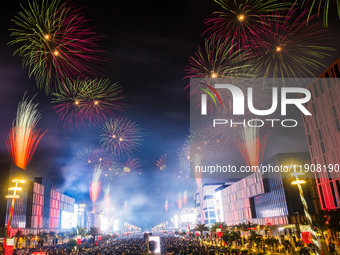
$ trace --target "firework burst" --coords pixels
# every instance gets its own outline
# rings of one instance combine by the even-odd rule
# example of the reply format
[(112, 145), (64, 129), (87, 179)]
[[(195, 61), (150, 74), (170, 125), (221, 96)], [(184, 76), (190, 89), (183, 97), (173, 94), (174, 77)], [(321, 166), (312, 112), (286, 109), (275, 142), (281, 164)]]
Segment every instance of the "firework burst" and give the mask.
[(265, 135), (260, 135), (259, 130), (261, 128), (256, 128), (247, 126), (245, 127), (244, 127), (240, 134), (240, 138), (239, 139), (235, 141), (237, 147), (245, 163), (250, 167), (255, 167), (259, 166), (262, 161), (266, 143), (268, 137), (268, 133), (264, 134)]
[(143, 135), (141, 134), (141, 130), (136, 123), (125, 117), (116, 117), (111, 119), (105, 123), (100, 135), (100, 141), (103, 146), (112, 151), (115, 155), (120, 156), (124, 154), (131, 155), (136, 150), (140, 149)]
[(208, 28), (205, 32), (209, 33), (211, 36), (215, 36), (223, 41), (230, 41), (231, 46), (235, 46), (235, 49), (241, 49), (248, 45), (249, 41), (256, 37), (260, 29), (261, 17), (264, 16), (271, 18), (273, 17), (267, 13), (277, 9), (278, 8), (286, 8), (292, 4), (288, 3), (279, 3), (275, 1), (251, 0), (215, 0), (225, 11), (218, 11), (213, 13), (212, 17), (206, 19), (205, 24)]
[[(266, 78), (274, 78), (272, 84), (282, 80), (284, 86), (283, 78), (293, 78), (296, 83), (298, 78), (314, 77), (313, 71), (317, 71), (323, 64), (319, 61), (330, 55), (330, 52), (335, 50), (328, 46), (329, 35), (323, 27), (321, 22), (316, 22), (306, 27), (307, 22), (305, 18), (307, 10), (297, 14), (297, 9), (293, 9), (286, 11), (279, 11), (273, 12), (278, 17), (272, 20), (263, 18), (262, 28), (258, 35), (258, 40), (253, 40), (250, 48), (256, 56), (252, 62), (255, 72), (262, 75)], [(310, 20), (314, 19), (315, 15), (310, 17)], [(278, 81), (274, 80), (275, 78), (279, 78)]]
[(131, 159), (129, 158), (125, 163), (123, 168), (123, 172), (125, 173), (129, 173), (133, 171), (139, 171), (139, 169), (141, 166), (139, 160), (137, 158), (133, 159)]
[(166, 166), (166, 154), (165, 154), (163, 155), (162, 155), (160, 159), (156, 161), (156, 165), (161, 171), (165, 170)]
[(97, 165), (106, 170), (109, 168), (111, 168), (113, 163), (117, 161), (116, 160), (112, 153), (98, 146), (97, 147), (93, 146), (85, 146), (79, 151), (77, 153), (74, 159), (76, 161), (81, 162), (91, 167), (92, 168), (96, 166)]
[(110, 80), (101, 78), (92, 80), (88, 79), (82, 80), (78, 79), (73, 81), (68, 79), (66, 79), (59, 84), (58, 92), (52, 94), (54, 97), (51, 102), (56, 105), (52, 107), (59, 116), (59, 120), (64, 121), (64, 126), (68, 126), (71, 130), (74, 126), (98, 124), (108, 120), (108, 118), (123, 110), (123, 103), (122, 105), (123, 96), (121, 96), (122, 89), (118, 83), (111, 84)]
[(18, 103), (17, 116), (15, 120), (12, 125), (9, 135), (7, 139), (7, 147), (13, 163), (20, 168), (25, 169), (27, 165), (30, 161), (42, 137), (46, 132), (40, 134), (40, 129), (36, 129), (37, 122), (40, 120), (41, 116), (37, 108), (38, 104), (34, 104), (32, 98), (30, 101), (24, 96), (22, 101)]
[(330, 6), (331, 8), (333, 3), (334, 4), (336, 8), (335, 8), (338, 14), (338, 15), (340, 19), (340, 0), (332, 0), (334, 1), (328, 0), (324, 0), (326, 1), (320, 0), (303, 0), (302, 2), (302, 6), (307, 7), (307, 9), (309, 9), (307, 20), (307, 25), (310, 18), (315, 7), (317, 8), (317, 17), (319, 17), (321, 13), (322, 16), (323, 14), (323, 23), (325, 27), (328, 27), (328, 18)]
[(47, 94), (56, 87), (56, 81), (62, 81), (66, 78), (73, 79), (80, 77), (84, 78), (90, 76), (99, 75), (95, 68), (102, 59), (96, 55), (100, 52), (97, 49), (97, 42), (99, 38), (92, 30), (92, 28), (85, 28), (84, 25), (87, 21), (77, 9), (67, 1), (61, 4), (59, 0), (42, 0), (44, 1), (33, 0), (26, 9), (22, 6), (23, 10), (17, 15), (13, 21), (17, 27), (12, 30), (11, 36), (16, 37), (8, 44), (19, 44), (20, 48), (16, 50), (14, 54), (18, 54), (23, 57), (23, 66), (29, 70), (29, 77), (34, 76), (38, 87), (45, 90)]
[(213, 78), (245, 76), (245, 71), (248, 66), (244, 65), (244, 61), (249, 59), (250, 55), (246, 53), (241, 52), (241, 50), (236, 50), (234, 46), (230, 43), (230, 38), (226, 38), (226, 40), (221, 40), (214, 37), (205, 40), (204, 48), (199, 46), (198, 51), (194, 55), (189, 58), (189, 65), (184, 69), (187, 71), (187, 75), (183, 78)]
[[(199, 47), (198, 52), (189, 58), (189, 65), (184, 69), (188, 73), (183, 79), (190, 78), (190, 82), (184, 89), (190, 89), (189, 95), (191, 100), (195, 100), (195, 105), (200, 106), (201, 104), (201, 97), (202, 93), (210, 94), (213, 100), (208, 100), (208, 109), (210, 110), (214, 109), (214, 103), (218, 102), (222, 103), (218, 97), (217, 99), (217, 93), (213, 86), (215, 84), (219, 82), (226, 82), (226, 84), (236, 84), (236, 82), (239, 77), (250, 78), (254, 77), (253, 73), (254, 69), (247, 63), (251, 61), (252, 57), (248, 51), (235, 50), (228, 37), (227, 40), (217, 40), (214, 38), (206, 39), (204, 48)], [(220, 98), (225, 93), (225, 89), (218, 92)], [(241, 88), (246, 86), (243, 83), (237, 83)], [(215, 93), (209, 93), (213, 91)]]

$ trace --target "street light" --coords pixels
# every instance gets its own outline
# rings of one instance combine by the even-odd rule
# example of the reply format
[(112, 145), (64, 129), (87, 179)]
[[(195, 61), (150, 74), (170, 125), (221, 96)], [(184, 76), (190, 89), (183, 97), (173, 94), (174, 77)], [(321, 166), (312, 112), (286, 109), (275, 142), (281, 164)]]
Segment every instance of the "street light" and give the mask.
[(303, 191), (301, 185), (302, 184), (307, 183), (303, 180), (301, 180), (297, 177), (300, 175), (301, 175), (305, 174), (301, 172), (296, 172), (295, 169), (299, 166), (294, 165), (290, 165), (290, 169), (294, 167), (294, 172), (290, 174), (296, 177), (296, 180), (292, 182), (293, 185), (297, 185), (299, 190), (301, 202), (302, 202), (304, 208), (304, 212), (307, 219), (308, 224), (310, 228), (310, 230), (312, 237), (313, 243), (315, 244), (316, 248), (316, 253), (317, 255), (321, 255), (321, 250), (318, 243), (316, 234), (314, 230), (313, 229), (313, 224), (312, 219), (308, 211), (308, 208), (307, 203), (304, 197)]
[(20, 196), (16, 194), (17, 191), (21, 191), (23, 189), (17, 185), (20, 183), (22, 184), (25, 183), (25, 180), (15, 179), (13, 179), (12, 182), (15, 183), (15, 186), (8, 189), (9, 191), (13, 191), (13, 194), (11, 195), (6, 195), (6, 198), (11, 199), (12, 199), (10, 211), (10, 213), (7, 224), (6, 229), (4, 242), (5, 250), (5, 254), (12, 254), (13, 250), (13, 245), (8, 245), (6, 242), (8, 236), (11, 236), (10, 231), (10, 226), (13, 215), (14, 207), (16, 198), (20, 198)]

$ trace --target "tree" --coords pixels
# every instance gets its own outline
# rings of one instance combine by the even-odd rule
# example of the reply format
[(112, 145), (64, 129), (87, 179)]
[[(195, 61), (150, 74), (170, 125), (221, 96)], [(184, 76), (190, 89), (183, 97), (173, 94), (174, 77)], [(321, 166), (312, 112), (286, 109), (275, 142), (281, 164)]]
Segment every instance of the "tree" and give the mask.
[(225, 232), (222, 236), (223, 241), (230, 246), (231, 246), (234, 241), (237, 242), (241, 240), (241, 234), (240, 236), (239, 232), (235, 231), (230, 231), (232, 232), (226, 231), (228, 232)]
[(279, 240), (277, 238), (273, 237), (269, 237), (265, 239), (264, 242), (266, 245), (271, 246), (272, 250), (274, 246), (275, 245), (279, 243)]
[(100, 232), (99, 228), (95, 227), (91, 227), (89, 233), (91, 235), (94, 237), (99, 235), (100, 233)]
[(77, 246), (77, 241), (75, 239), (71, 239), (67, 244), (68, 247), (73, 247)]
[(252, 234), (249, 239), (250, 243), (254, 243), (258, 246), (256, 247), (259, 247), (259, 245), (263, 240), (263, 239), (262, 235), (256, 234), (257, 233), (252, 233)]
[(323, 232), (327, 230), (328, 228), (327, 223), (326, 225), (327, 221), (328, 220), (326, 211), (319, 211), (319, 213), (315, 214), (315, 216), (313, 222), (313, 227), (317, 229), (317, 233), (318, 231), (323, 237)]
[[(217, 229), (221, 229), (221, 231), (226, 231), (228, 226), (227, 225), (226, 223), (222, 222), (218, 223), (220, 222), (215, 222), (211, 227), (211, 232), (216, 232)], [(222, 226), (222, 230), (221, 228)]]
[(338, 238), (338, 233), (340, 230), (340, 223), (339, 225), (340, 219), (340, 209), (333, 209), (328, 211), (328, 225), (330, 229), (334, 232), (337, 238)]
[(67, 234), (71, 237), (74, 237), (78, 235), (85, 236), (87, 235), (87, 233), (86, 229), (80, 226), (75, 227), (77, 228), (72, 228), (70, 232)]
[(209, 231), (209, 228), (205, 225), (207, 224), (202, 224), (198, 223), (195, 228), (194, 230), (200, 232), (201, 236), (203, 236), (203, 232), (205, 231)]

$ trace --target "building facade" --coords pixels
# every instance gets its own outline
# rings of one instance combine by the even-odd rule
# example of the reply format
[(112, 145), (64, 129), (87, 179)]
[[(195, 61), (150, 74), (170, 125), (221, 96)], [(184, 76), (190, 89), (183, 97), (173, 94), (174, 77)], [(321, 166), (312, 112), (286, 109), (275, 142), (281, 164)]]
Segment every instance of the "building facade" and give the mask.
[(41, 177), (35, 177), (34, 174), (20, 168), (12, 164), (0, 164), (0, 170), (2, 177), (0, 181), (0, 188), (3, 195), (0, 196), (0, 227), (6, 227), (9, 217), (12, 199), (5, 198), (5, 195), (10, 195), (13, 193), (8, 189), (13, 186), (12, 179), (18, 179), (25, 180), (25, 183), (20, 183), (19, 186), (22, 189), (17, 193), (20, 197), (16, 199), (11, 222), (11, 226), (13, 230), (13, 234), (19, 229), (23, 231), (25, 235), (29, 233), (34, 234), (52, 231), (58, 232), (61, 228), (61, 218), (62, 212), (74, 213), (75, 203), (74, 198), (65, 195), (53, 189), (53, 183)]
[[(297, 179), (290, 174), (294, 171), (292, 170), (286, 172), (281, 170), (281, 166), (291, 170), (291, 165), (299, 165), (310, 164), (310, 157), (308, 152), (300, 153), (279, 153), (261, 163), (262, 166), (267, 166), (267, 172), (256, 172), (234, 183), (226, 183), (215, 188), (214, 197), (214, 203), (198, 203), (198, 198), (200, 193), (196, 193), (195, 200), (196, 207), (202, 212), (209, 212), (201, 217), (201, 222), (208, 220), (209, 224), (216, 222), (224, 222), (229, 226), (249, 222), (259, 225), (280, 225), (295, 224), (306, 221), (298, 187), (291, 182)], [(306, 181), (302, 188), (310, 216), (316, 213), (321, 209), (315, 180), (312, 173), (307, 173), (299, 178)], [(205, 192), (203, 197), (203, 201), (212, 200), (210, 196)], [(212, 215), (209, 213), (213, 205), (216, 212)], [(214, 217), (208, 218), (210, 215)], [(208, 189), (209, 193), (212, 190)]]
[(224, 185), (224, 183), (211, 183), (207, 184), (203, 184), (200, 188), (199, 192), (196, 193), (194, 197), (195, 199), (195, 205), (197, 217), (197, 222), (203, 224), (205, 224), (210, 227), (213, 223), (217, 222), (216, 212), (216, 208), (215, 206), (216, 202), (214, 196), (215, 190), (220, 187)]
[(311, 162), (315, 167), (319, 164), (328, 171), (315, 172), (315, 176), (322, 209), (329, 209), (340, 208), (340, 175), (339, 171), (340, 157), (340, 68), (340, 58), (339, 58), (313, 81), (313, 82), (306, 87), (312, 93), (312, 98), (305, 106), (312, 116), (303, 116), (304, 127), (307, 138), (311, 158)]

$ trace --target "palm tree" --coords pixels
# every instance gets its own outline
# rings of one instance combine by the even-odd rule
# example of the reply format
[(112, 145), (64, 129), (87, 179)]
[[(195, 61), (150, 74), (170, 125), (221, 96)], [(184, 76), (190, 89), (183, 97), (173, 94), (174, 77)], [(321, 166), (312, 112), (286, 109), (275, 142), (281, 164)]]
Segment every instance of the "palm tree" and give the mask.
[(100, 232), (99, 228), (95, 227), (91, 227), (89, 232), (90, 236), (91, 234), (93, 238), (92, 239), (92, 243), (94, 240), (95, 236), (97, 236), (101, 233)]
[(86, 229), (80, 226), (78, 226), (76, 227), (71, 229), (71, 231), (67, 234), (71, 237), (74, 237), (78, 235), (85, 236), (87, 235), (87, 233)]
[(257, 245), (258, 250), (259, 249), (259, 245), (263, 240), (263, 239), (262, 235), (260, 235), (255, 233), (252, 233), (251, 237), (250, 235), (250, 240), (249, 238), (250, 243), (254, 243), (253, 242)]
[(235, 231), (231, 231), (231, 232), (228, 231), (224, 233), (222, 237), (223, 241), (230, 246), (232, 245), (235, 240), (236, 244), (237, 246), (237, 242), (241, 240), (241, 234), (240, 236), (239, 232)]
[[(221, 229), (221, 231), (226, 231), (228, 226), (227, 225), (225, 222), (215, 222), (211, 227), (211, 232), (216, 232), (217, 229)], [(222, 226), (222, 230), (221, 228)]]
[(203, 237), (203, 232), (205, 231), (209, 231), (209, 228), (205, 225), (207, 224), (200, 224), (198, 223), (194, 229), (194, 231), (199, 231), (202, 237)]

